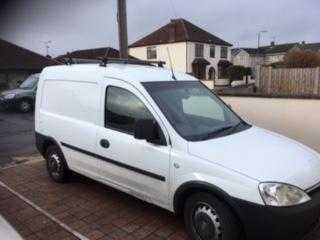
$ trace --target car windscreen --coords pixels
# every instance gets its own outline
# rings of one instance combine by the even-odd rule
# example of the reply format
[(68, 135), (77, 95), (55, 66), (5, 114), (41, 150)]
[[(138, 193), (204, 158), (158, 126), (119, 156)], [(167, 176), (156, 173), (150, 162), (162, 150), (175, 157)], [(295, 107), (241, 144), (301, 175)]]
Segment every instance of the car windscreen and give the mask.
[(32, 89), (37, 85), (39, 78), (36, 76), (30, 75), (32, 76), (30, 76), (24, 81), (22, 83), (19, 87), (19, 88), (24, 89)]
[(161, 82), (146, 82), (142, 84), (157, 104), (163, 113), (174, 128), (182, 137), (189, 141), (200, 141), (227, 135), (242, 131), (250, 126), (241, 119), (230, 109), (214, 94), (199, 81), (165, 81)]

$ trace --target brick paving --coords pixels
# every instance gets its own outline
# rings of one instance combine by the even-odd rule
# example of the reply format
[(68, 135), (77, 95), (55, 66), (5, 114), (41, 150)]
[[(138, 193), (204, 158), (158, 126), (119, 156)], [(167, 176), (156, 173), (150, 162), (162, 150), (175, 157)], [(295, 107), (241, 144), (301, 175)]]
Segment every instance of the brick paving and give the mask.
[[(71, 228), (90, 239), (127, 240), (136, 239), (159, 240), (163, 239), (176, 240), (188, 239), (185, 232), (182, 219), (164, 210), (136, 199), (106, 186), (77, 175), (73, 176), (70, 183), (66, 184), (58, 184), (51, 181), (48, 176), (43, 162), (28, 164), (22, 164), (16, 167), (3, 170), (0, 170), (0, 180), (19, 193), (58, 219)], [(0, 213), (7, 221), (11, 223), (24, 238), (28, 240), (39, 239), (51, 240), (52, 239), (77, 239), (54, 222), (9, 192), (5, 189), (0, 187)]]
[[(30, 164), (22, 164), (16, 167), (7, 169), (0, 170), (0, 180), (19, 193), (58, 219), (71, 228), (90, 239), (95, 240), (116, 240), (114, 239), (129, 240), (143, 239), (150, 240), (181, 240), (188, 239), (185, 232), (182, 219), (164, 210), (136, 199), (106, 186), (77, 175), (73, 176), (70, 183), (66, 184), (58, 184), (51, 181), (48, 176), (46, 171), (44, 161)], [(4, 216), (26, 240), (33, 240), (78, 239), (72, 235), (50, 219), (21, 200), (4, 188), (0, 187), (0, 214)], [(307, 240), (313, 240), (320, 239), (320, 230), (311, 235)]]
[(4, 188), (0, 186), (0, 214), (7, 220), (9, 224), (13, 226), (23, 239), (29, 240), (48, 239), (66, 239), (70, 240), (77, 239), (72, 235), (57, 224), (36, 210), (14, 195)]

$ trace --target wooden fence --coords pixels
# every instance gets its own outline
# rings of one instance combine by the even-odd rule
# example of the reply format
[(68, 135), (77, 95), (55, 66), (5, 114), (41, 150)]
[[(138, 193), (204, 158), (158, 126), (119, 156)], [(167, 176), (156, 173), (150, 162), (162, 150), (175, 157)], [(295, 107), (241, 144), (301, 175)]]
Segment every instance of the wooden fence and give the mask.
[(258, 75), (257, 84), (258, 88), (260, 92), (267, 95), (284, 96), (305, 97), (320, 96), (320, 68), (296, 68), (298, 69), (284, 68), (259, 67), (257, 74)]

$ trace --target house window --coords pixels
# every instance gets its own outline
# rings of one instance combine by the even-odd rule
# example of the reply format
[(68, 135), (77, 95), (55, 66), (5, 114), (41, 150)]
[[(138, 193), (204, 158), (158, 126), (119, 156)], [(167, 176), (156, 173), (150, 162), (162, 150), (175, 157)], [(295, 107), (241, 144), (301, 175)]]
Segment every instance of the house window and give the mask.
[(157, 51), (156, 46), (151, 46), (153, 47), (147, 47), (147, 59), (157, 59)]
[(195, 44), (195, 57), (198, 58), (202, 58), (204, 55), (204, 45), (202, 44)]
[(228, 58), (228, 47), (222, 46), (221, 49), (221, 58), (226, 59)]
[(211, 58), (215, 58), (215, 45), (211, 45), (210, 48), (210, 56)]

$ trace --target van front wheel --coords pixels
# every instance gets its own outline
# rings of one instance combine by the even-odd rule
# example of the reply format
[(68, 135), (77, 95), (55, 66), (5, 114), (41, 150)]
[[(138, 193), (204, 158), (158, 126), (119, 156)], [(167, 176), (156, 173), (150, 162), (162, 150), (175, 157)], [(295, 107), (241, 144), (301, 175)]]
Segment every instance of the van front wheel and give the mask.
[(197, 240), (236, 240), (240, 239), (241, 233), (239, 224), (236, 218), (233, 214), (229, 207), (224, 203), (212, 195), (205, 193), (198, 193), (188, 198), (184, 208), (184, 217), (186, 228), (188, 232), (192, 239)]
[(47, 149), (46, 154), (46, 158), (47, 168), (49, 175), (54, 181), (59, 183), (63, 183), (67, 181), (70, 174), (70, 171), (68, 167), (64, 157), (61, 151), (58, 146), (51, 146)]

